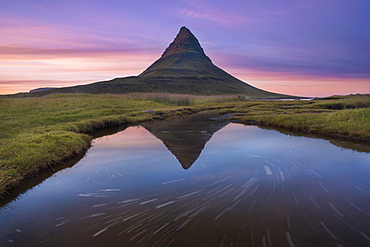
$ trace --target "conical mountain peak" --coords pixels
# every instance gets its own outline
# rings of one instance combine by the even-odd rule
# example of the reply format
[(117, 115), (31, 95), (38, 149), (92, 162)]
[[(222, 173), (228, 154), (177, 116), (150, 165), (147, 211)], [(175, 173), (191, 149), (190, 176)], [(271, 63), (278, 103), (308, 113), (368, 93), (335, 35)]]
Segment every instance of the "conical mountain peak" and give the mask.
[(198, 40), (187, 27), (182, 27), (172, 43), (167, 47), (161, 57), (138, 76), (141, 77), (164, 77), (168, 78), (168, 77), (195, 76), (209, 76), (207, 75), (218, 76), (211, 72), (215, 69), (210, 59), (206, 55)]
[(166, 49), (160, 58), (151, 65), (137, 77), (140, 80), (144, 81), (147, 86), (157, 91), (184, 93), (207, 94), (214, 94), (213, 92), (217, 91), (217, 94), (237, 94), (245, 92), (249, 95), (267, 95), (271, 93), (253, 87), (241, 81), (214, 65), (209, 57), (205, 53), (198, 40), (187, 27), (182, 27), (172, 43)]
[(180, 29), (180, 30), (173, 42), (167, 47), (165, 51), (162, 55), (162, 58), (173, 54), (185, 52), (199, 53), (203, 55), (205, 55), (204, 51), (196, 37), (192, 34), (190, 30), (184, 26)]
[[(132, 76), (94, 83), (86, 85), (64, 88), (51, 89), (41, 92), (35, 92), (35, 94), (64, 93), (115, 93), (113, 94), (136, 92), (154, 92), (184, 94), (201, 94), (205, 95), (226, 94), (245, 94), (251, 97), (263, 98), (284, 97), (288, 97), (285, 95), (280, 95), (262, 90), (254, 87), (234, 77), (215, 65), (205, 53), (199, 42), (187, 27), (181, 27), (179, 32), (171, 44), (166, 48), (161, 57), (152, 64), (138, 76)], [(181, 161), (187, 166), (185, 162)]]

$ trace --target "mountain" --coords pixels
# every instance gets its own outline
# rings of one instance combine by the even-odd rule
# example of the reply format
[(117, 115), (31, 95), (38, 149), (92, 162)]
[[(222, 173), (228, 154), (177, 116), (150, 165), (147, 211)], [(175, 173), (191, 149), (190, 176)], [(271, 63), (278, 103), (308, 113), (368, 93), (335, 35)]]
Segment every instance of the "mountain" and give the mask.
[(162, 141), (167, 148), (176, 158), (184, 169), (188, 169), (199, 157), (206, 144), (216, 132), (230, 123), (220, 116), (214, 111), (208, 111), (193, 114), (188, 116), (185, 116), (158, 121), (153, 121), (141, 124), (143, 127), (160, 140)]
[(174, 40), (165, 50), (162, 56), (139, 75), (92, 83), (87, 85), (82, 85), (71, 87), (59, 88), (33, 93), (36, 95), (43, 95), (53, 93), (85, 93), (98, 94), (102, 93), (107, 94), (111, 93), (116, 94), (135, 92), (157, 92), (187, 94), (212, 95), (233, 94), (243, 94), (247, 96), (261, 98), (296, 98), (292, 96), (283, 95), (265, 91), (252, 86), (234, 77), (213, 64), (211, 60), (205, 53), (198, 40), (187, 27), (182, 27)]
[[(183, 26), (174, 40), (165, 51), (162, 56), (137, 77), (149, 84), (154, 84), (159, 82), (172, 88), (176, 88), (178, 91), (193, 94), (247, 94), (250, 96), (277, 96), (275, 94), (264, 91), (251, 86), (237, 79), (213, 64), (211, 60), (205, 53), (199, 42), (189, 29)], [(164, 88), (163, 90), (169, 90)]]

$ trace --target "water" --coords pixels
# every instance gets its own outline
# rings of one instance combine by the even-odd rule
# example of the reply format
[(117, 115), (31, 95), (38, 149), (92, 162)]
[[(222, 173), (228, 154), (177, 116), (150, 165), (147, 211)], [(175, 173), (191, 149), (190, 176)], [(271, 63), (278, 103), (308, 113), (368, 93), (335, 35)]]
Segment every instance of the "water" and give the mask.
[(74, 165), (56, 173), (0, 209), (0, 246), (291, 246), (370, 246), (370, 154), (340, 147), (327, 140), (287, 135), (274, 130), (268, 130), (257, 127), (230, 123), (217, 119), (210, 120), (211, 115), (204, 114), (128, 127), (121, 132), (96, 139), (87, 154)]

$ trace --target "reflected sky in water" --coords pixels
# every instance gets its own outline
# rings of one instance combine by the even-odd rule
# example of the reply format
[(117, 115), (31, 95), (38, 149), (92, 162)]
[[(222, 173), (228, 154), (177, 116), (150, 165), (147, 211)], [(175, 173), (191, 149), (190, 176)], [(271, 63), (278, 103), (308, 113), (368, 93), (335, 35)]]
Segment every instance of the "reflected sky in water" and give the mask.
[[(168, 150), (165, 141), (141, 126), (132, 126), (118, 133), (96, 139), (84, 158), (72, 167), (58, 172), (0, 210), (0, 246), (164, 246), (365, 246), (370, 244), (370, 161), (370, 154), (337, 147), (324, 140), (284, 135), (277, 131), (236, 124), (226, 124), (222, 129), (213, 133), (194, 163), (187, 170), (183, 168), (173, 150)], [(187, 131), (190, 135), (187, 143), (200, 140)]]

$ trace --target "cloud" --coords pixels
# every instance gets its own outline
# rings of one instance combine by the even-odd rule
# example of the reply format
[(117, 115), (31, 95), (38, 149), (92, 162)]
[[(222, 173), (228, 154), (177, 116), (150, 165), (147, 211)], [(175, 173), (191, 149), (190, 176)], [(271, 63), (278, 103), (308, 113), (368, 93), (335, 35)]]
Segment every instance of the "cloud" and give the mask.
[(109, 19), (107, 20), (99, 18), (94, 24), (90, 21), (73, 23), (79, 19), (75, 17), (71, 17), (62, 22), (50, 22), (46, 20), (20, 16), (4, 15), (0, 12), (2, 15), (2, 21), (0, 24), (0, 32), (2, 36), (0, 41), (0, 45), (5, 46), (24, 46), (44, 48), (51, 48), (55, 49), (59, 48), (98, 49), (122, 49), (123, 47), (142, 48), (155, 47), (159, 42), (148, 42), (148, 40), (155, 40), (155, 37), (146, 36), (144, 39), (142, 32), (134, 31), (139, 28), (132, 22), (115, 20)]
[(16, 60), (33, 58), (45, 58), (49, 57), (53, 58), (60, 57), (94, 57), (109, 56), (114, 57), (121, 56), (122, 58), (126, 58), (139, 56), (145, 54), (151, 56), (157, 53), (157, 49), (150, 48), (146, 49), (136, 48), (110, 48), (83, 48), (85, 49), (77, 48), (46, 48), (32, 47), (10, 46), (0, 46), (0, 59), (12, 60)]
[(78, 49), (58, 49), (26, 47), (3, 47), (0, 47), (0, 94), (15, 93), (21, 91), (28, 91), (34, 88), (56, 86), (58, 87), (89, 83), (113, 78), (133, 75), (137, 75), (147, 68), (148, 65), (156, 60), (159, 56), (158, 52), (149, 49), (145, 50), (135, 49), (110, 50), (104, 49), (99, 50), (91, 49), (80, 50)]
[(207, 10), (200, 10), (180, 9), (179, 14), (184, 16), (186, 17), (200, 19), (207, 20), (213, 22), (225, 24), (232, 24), (239, 23), (242, 21), (244, 21), (243, 18), (238, 18), (234, 16), (229, 16), (222, 13), (223, 14), (218, 13), (217, 11)]
[(187, 18), (198, 19), (204, 20), (220, 24), (239, 24), (246, 23), (248, 19), (244, 16), (242, 16), (222, 10), (216, 8), (212, 8), (209, 3), (204, 4), (200, 1), (186, 1), (184, 5), (180, 7), (177, 11), (178, 14)]
[(326, 45), (318, 43), (306, 46), (287, 46), (276, 44), (251, 43), (241, 47), (229, 49), (225, 52), (220, 49), (212, 51), (212, 58), (222, 67), (227, 67), (241, 69), (249, 69), (258, 70), (262, 73), (267, 71), (274, 72), (288, 72), (292, 74), (301, 74), (307, 76), (338, 77), (341, 78), (368, 78), (370, 81), (370, 62), (367, 55), (362, 52), (355, 52), (346, 46), (336, 45), (338, 44)]
[(369, 93), (370, 80), (366, 78), (342, 78), (334, 76), (307, 75), (286, 71), (284, 72), (280, 71), (276, 72), (272, 71), (265, 71), (241, 68), (241, 69), (231, 68), (226, 70), (231, 74), (245, 82), (251, 85), (268, 91), (285, 94), (310, 97), (317, 97), (335, 95), (343, 95), (360, 93), (365, 94)]

